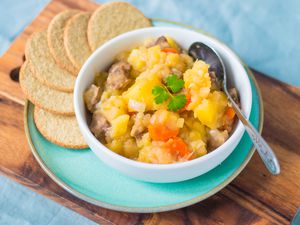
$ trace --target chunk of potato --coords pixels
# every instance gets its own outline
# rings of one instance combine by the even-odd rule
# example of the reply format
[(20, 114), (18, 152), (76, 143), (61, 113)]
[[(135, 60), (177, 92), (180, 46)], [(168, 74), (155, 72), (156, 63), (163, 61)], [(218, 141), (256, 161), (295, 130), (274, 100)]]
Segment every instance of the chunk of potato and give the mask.
[(193, 150), (193, 154), (195, 157), (199, 157), (204, 155), (207, 154), (206, 144), (201, 140), (196, 140), (198, 141), (191, 141), (189, 144), (189, 145)]
[(163, 142), (152, 142), (152, 145), (146, 146), (141, 149), (139, 153), (138, 161), (149, 163), (168, 164), (173, 163), (175, 160), (172, 154), (167, 150), (163, 144)]
[(178, 52), (180, 50), (179, 46), (177, 44), (174, 39), (173, 40), (170, 36), (166, 36), (164, 37), (168, 40), (167, 41), (171, 48), (173, 48), (177, 50)]
[(192, 68), (193, 69), (188, 69), (183, 75), (185, 83), (185, 88), (189, 90), (189, 92), (191, 95), (191, 102), (188, 107), (188, 110), (192, 110), (198, 105), (209, 95), (211, 86), (211, 80), (208, 71), (209, 65), (207, 64), (203, 61), (200, 60), (195, 62)]
[(170, 67), (173, 67), (177, 69), (182, 72), (185, 70), (185, 64), (181, 59), (179, 54), (168, 54), (166, 58), (166, 65)]
[(214, 129), (218, 128), (222, 125), (222, 121), (228, 101), (226, 96), (223, 92), (219, 91), (214, 91), (213, 93), (209, 94), (208, 98), (203, 100), (202, 103), (197, 106), (194, 110), (194, 116), (198, 118), (202, 124), (203, 124), (212, 129)]
[[(187, 127), (187, 131), (182, 135), (186, 136), (187, 139), (188, 137), (188, 142), (193, 141), (201, 140), (205, 142), (206, 144), (207, 138), (207, 132), (205, 127), (197, 118), (189, 117), (185, 119), (185, 126)], [(182, 131), (181, 133), (183, 133)]]
[(166, 59), (166, 55), (168, 55), (164, 52), (162, 52), (160, 46), (156, 45), (156, 46), (151, 47), (146, 50), (148, 51), (147, 58), (147, 68), (152, 68), (156, 65), (160, 64), (164, 64)]
[(144, 134), (143, 135), (140, 139), (137, 139), (137, 143), (136, 141), (138, 147), (140, 148), (151, 145), (152, 143), (149, 133), (148, 132)]
[(167, 54), (167, 55), (165, 63), (168, 67), (175, 69), (181, 72), (182, 73), (188, 69), (190, 68), (193, 63), (192, 58), (189, 56), (185, 54)]
[(199, 60), (195, 62), (192, 68), (192, 69), (187, 70), (184, 74), (185, 87), (189, 89), (193, 89), (199, 87), (206, 87), (210, 88), (211, 84), (210, 78), (208, 73), (209, 65), (204, 62), (204, 61)]
[(205, 126), (196, 118), (194, 118), (191, 116), (187, 116), (185, 119), (185, 123), (183, 128), (180, 131), (180, 137), (184, 139), (188, 144), (189, 148), (193, 151), (193, 155), (194, 157), (198, 157), (203, 155), (207, 153), (206, 147), (207, 137), (207, 130)]
[(179, 114), (171, 111), (165, 110), (157, 110), (152, 116), (150, 120), (151, 125), (160, 124), (166, 127), (171, 130), (178, 130), (178, 129), (183, 127), (184, 121), (184, 119), (179, 117)]
[(118, 154), (123, 155), (123, 141), (118, 139), (115, 139), (110, 142), (105, 145), (111, 150)]
[(134, 71), (141, 72), (145, 71), (146, 70), (147, 54), (147, 50), (145, 47), (141, 47), (138, 49), (133, 49), (129, 55), (128, 60), (127, 58), (128, 63), (130, 63)]
[(141, 74), (136, 80), (134, 84), (125, 92), (122, 95), (127, 102), (128, 103), (130, 99), (144, 104), (146, 105), (146, 111), (149, 110), (154, 110), (159, 106), (154, 103), (154, 97), (152, 93), (152, 89), (157, 85), (161, 85), (160, 79), (158, 78), (158, 74), (154, 73), (149, 72), (151, 71), (145, 71), (142, 76)]
[(107, 99), (100, 105), (100, 109), (103, 116), (111, 123), (113, 119), (114, 119), (119, 116), (127, 113), (127, 104), (124, 100), (122, 96), (112, 96)]
[(136, 101), (132, 99), (129, 99), (128, 104), (128, 111), (131, 112), (144, 112), (146, 108), (146, 105), (143, 103)]
[(117, 137), (113, 139), (106, 144), (107, 147), (116, 153), (128, 158), (134, 159), (138, 159), (137, 158), (139, 154), (139, 148), (134, 138), (129, 137), (128, 133), (127, 133), (123, 136)]
[(123, 148), (123, 155), (128, 158), (132, 159), (136, 159), (138, 157), (139, 153), (139, 149), (136, 143), (135, 139), (131, 138), (127, 139), (124, 143)]
[(125, 115), (121, 115), (111, 121), (111, 127), (110, 134), (111, 138), (114, 138), (119, 137), (125, 134), (127, 130), (128, 124), (130, 117), (128, 114), (123, 114)]

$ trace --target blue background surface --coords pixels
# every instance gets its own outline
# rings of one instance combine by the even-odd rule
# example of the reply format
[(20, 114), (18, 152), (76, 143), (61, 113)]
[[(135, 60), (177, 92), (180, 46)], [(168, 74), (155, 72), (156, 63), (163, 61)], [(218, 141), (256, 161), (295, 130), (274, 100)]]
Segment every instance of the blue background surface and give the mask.
[[(300, 86), (299, 70), (300, 60), (300, 44), (298, 44), (300, 37), (300, 1), (296, 0), (288, 0), (284, 1), (274, 0), (252, 0), (248, 1), (230, 0), (153, 0), (149, 1), (133, 0), (128, 0), (145, 13), (149, 18), (163, 18), (185, 23), (202, 29), (214, 35), (234, 49), (249, 66), (264, 73), (291, 84)], [(39, 12), (48, 2), (48, 0), (1, 0), (0, 5), (0, 56), (13, 40)], [(97, 2), (108, 2), (102, 0)]]
[[(218, 1), (214, 0), (191, 1), (187, 0), (153, 0), (149, 1), (129, 0), (149, 17), (168, 19), (188, 24), (209, 32), (223, 41), (238, 53), (245, 62), (253, 68), (288, 83), (300, 86), (299, 70), (300, 60), (300, 47), (298, 43), (300, 39), (300, 1), (296, 0), (281, 1), (277, 0), (253, 0), (249, 1), (229, 0)], [(79, 215), (11, 181), (4, 177), (0, 177), (0, 224), (88, 224), (95, 224)], [(0, 0), (0, 55), (4, 53), (10, 44), (43, 8), (49, 0)]]

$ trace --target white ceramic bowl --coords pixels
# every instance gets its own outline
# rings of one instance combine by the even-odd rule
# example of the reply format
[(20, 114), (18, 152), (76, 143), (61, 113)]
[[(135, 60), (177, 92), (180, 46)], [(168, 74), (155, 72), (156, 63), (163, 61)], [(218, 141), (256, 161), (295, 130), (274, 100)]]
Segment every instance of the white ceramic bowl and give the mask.
[(214, 48), (220, 55), (224, 61), (226, 67), (227, 75), (230, 76), (239, 92), (241, 100), (241, 106), (243, 112), (248, 118), (250, 114), (252, 101), (252, 94), (249, 79), (243, 66), (237, 56), (226, 46), (213, 38), (197, 32), (181, 28), (159, 27), (154, 27), (137, 30), (123, 34), (109, 41), (97, 49), (88, 59), (83, 66), (76, 81), (74, 95), (74, 104), (76, 116), (80, 129), (88, 145), (93, 151), (103, 162), (122, 173), (139, 180), (162, 183), (182, 181), (193, 178), (205, 173), (214, 168), (224, 161), (235, 148), (239, 142), (244, 132), (244, 127), (239, 121), (235, 130), (229, 138), (223, 145), (206, 155), (191, 161), (165, 165), (144, 163), (131, 160), (115, 153), (98, 141), (91, 132), (88, 126), (86, 117), (87, 111), (84, 104), (83, 93), (93, 81), (96, 72), (103, 71), (110, 65), (117, 54), (125, 50), (129, 50), (143, 43), (146, 38), (156, 38), (163, 35), (170, 35), (183, 49), (188, 49), (193, 42), (200, 41)]

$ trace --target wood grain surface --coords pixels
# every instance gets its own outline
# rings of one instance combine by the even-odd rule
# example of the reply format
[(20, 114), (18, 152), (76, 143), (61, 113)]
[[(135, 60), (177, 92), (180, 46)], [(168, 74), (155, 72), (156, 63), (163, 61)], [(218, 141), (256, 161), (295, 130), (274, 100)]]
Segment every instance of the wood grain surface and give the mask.
[(265, 111), (265, 119), (263, 135), (277, 154), (281, 165), (282, 171), (280, 176), (271, 176), (266, 170), (256, 152), (243, 172), (229, 185), (223, 190), (206, 200), (189, 207), (169, 212), (149, 214), (122, 213), (98, 207), (78, 199), (65, 191), (52, 181), (38, 165), (29, 149), (24, 132), (23, 121), (23, 115), (24, 97), (18, 83), (18, 67), (23, 63), (24, 47), (27, 39), (32, 32), (45, 29), (53, 16), (59, 12), (68, 8), (76, 8), (90, 11), (96, 8), (96, 4), (83, 0), (76, 1), (66, 0), (53, 0), (44, 10), (16, 40), (5, 54), (0, 59), (0, 145), (0, 170), (2, 174), (63, 205), (101, 224), (168, 224), (172, 225), (183, 224), (289, 224), (300, 204), (300, 147), (300, 89), (280, 82), (254, 71), (255, 76), (261, 88)]

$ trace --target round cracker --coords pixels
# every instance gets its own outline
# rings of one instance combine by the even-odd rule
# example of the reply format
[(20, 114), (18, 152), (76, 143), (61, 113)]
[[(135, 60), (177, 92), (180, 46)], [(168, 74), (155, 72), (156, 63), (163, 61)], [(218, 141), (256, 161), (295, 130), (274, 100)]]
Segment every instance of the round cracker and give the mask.
[(80, 149), (87, 148), (88, 146), (85, 141), (81, 133), (75, 116), (64, 116), (51, 113), (39, 108), (35, 105), (34, 112), (34, 120), (37, 127), (41, 134), (48, 140), (56, 144), (66, 148)]
[(27, 98), (36, 105), (41, 108), (54, 113), (65, 115), (74, 115), (73, 98), (73, 93), (68, 93), (55, 90), (48, 87), (44, 85), (36, 79), (30, 69), (29, 62), (25, 61), (21, 68), (20, 73), (20, 84), (23, 91)]
[(47, 32), (47, 38), (50, 51), (56, 62), (64, 69), (65, 69), (74, 75), (77, 76), (77, 75), (79, 71), (76, 67), (73, 66), (70, 60), (67, 55), (67, 53), (64, 47), (64, 42), (63, 38), (64, 34), (64, 30), (68, 20), (78, 13), (80, 12), (76, 10), (66, 10), (56, 15), (51, 21), (48, 27)]
[(65, 28), (64, 37), (64, 45), (68, 56), (71, 61), (76, 68), (80, 70), (80, 69), (86, 60), (91, 54), (92, 53), (88, 43), (87, 36), (87, 28), (89, 19), (91, 15), (91, 13), (87, 12), (82, 12), (72, 17), (68, 22)]
[(138, 9), (128, 3), (124, 2), (114, 2), (105, 4), (97, 9), (92, 15), (89, 21), (87, 35), (88, 33), (88, 41), (90, 46), (92, 50), (94, 50), (101, 45), (107, 41), (120, 34), (133, 30), (141, 28), (150, 27), (151, 23), (149, 19), (144, 16)]
[(72, 92), (73, 91), (76, 78), (67, 71), (61, 68), (55, 61), (50, 52), (47, 42), (47, 35), (45, 30), (41, 32), (37, 32), (32, 34), (26, 45), (25, 50), (26, 59), (30, 61), (33, 74), (39, 81), (49, 87), (53, 88), (57, 90), (68, 92)]

